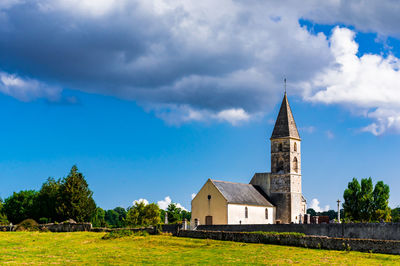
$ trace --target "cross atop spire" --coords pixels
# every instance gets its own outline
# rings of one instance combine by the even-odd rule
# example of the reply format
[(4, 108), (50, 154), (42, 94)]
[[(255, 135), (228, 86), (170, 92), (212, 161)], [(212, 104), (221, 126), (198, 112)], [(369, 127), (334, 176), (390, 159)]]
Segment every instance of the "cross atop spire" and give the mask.
[(298, 139), (300, 140), (300, 138), (294, 118), (287, 98), (286, 89), (285, 91), (284, 97), (283, 99), (277, 119), (275, 125), (271, 138), (271, 139), (288, 137)]
[(284, 90), (286, 96), (286, 76), (284, 79)]

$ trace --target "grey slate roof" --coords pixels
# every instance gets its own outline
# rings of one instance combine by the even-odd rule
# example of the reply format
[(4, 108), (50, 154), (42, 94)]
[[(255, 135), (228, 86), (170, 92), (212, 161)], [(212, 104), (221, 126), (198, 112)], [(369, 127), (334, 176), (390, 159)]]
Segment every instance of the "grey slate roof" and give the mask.
[(211, 181), (223, 195), (229, 203), (236, 204), (240, 204), (260, 206), (264, 206), (273, 207), (273, 205), (267, 200), (266, 195), (263, 195), (261, 191), (259, 191), (257, 187), (250, 184), (246, 184), (229, 182), (213, 180)]
[(280, 109), (275, 125), (271, 138), (272, 139), (277, 138), (290, 137), (298, 139), (300, 139), (300, 138), (294, 118), (287, 98), (286, 91), (280, 108)]

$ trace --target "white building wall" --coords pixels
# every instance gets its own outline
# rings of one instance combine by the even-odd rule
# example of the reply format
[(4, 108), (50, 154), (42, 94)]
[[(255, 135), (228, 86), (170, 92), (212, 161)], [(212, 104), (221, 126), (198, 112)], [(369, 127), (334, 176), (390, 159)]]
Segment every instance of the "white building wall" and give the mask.
[[(234, 204), (228, 204), (228, 224), (271, 224), (275, 223), (275, 207), (254, 206)], [(246, 206), (248, 209), (248, 218), (245, 218), (245, 210)], [(265, 213), (268, 208), (268, 219), (266, 219)]]

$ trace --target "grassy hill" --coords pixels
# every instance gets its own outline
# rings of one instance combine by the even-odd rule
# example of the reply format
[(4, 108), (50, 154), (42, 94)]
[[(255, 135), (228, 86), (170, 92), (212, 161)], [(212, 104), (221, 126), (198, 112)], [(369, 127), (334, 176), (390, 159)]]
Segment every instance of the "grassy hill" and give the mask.
[(289, 264), (293, 263), (308, 264), (365, 264), (369, 265), (384, 264), (400, 264), (400, 256), (340, 251), (317, 250), (302, 248), (272, 245), (239, 243), (197, 239), (179, 238), (166, 235), (156, 236), (129, 236), (120, 238), (103, 240), (104, 233), (91, 233), (87, 232), (73, 233), (6, 232), (0, 232), (0, 264), (10, 263), (17, 264), (25, 263), (44, 264), (54, 263), (81, 264), (141, 264), (145, 263), (158, 264), (230, 264), (234, 263), (245, 264)]

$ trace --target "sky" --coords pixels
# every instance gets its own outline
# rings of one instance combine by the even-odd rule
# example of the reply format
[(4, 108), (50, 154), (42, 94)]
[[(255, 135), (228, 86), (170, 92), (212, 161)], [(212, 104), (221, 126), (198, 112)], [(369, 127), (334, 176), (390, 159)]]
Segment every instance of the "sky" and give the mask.
[(129, 207), (136, 201), (157, 202), (163, 209), (172, 201), (189, 210), (192, 197), (209, 178), (248, 183), (255, 172), (270, 172), (270, 137), (284, 92), (283, 79), (287, 77), (287, 93), (302, 140), (302, 172), (303, 192), (309, 206), (317, 210), (334, 209), (349, 181), (353, 178), (372, 177), (374, 182), (383, 180), (391, 188), (390, 207), (400, 206), (400, 181), (397, 177), (400, 141), (400, 5), (397, 1), (337, 0), (318, 1), (202, 0), (1, 0), (0, 5), (0, 162), (0, 197), (4, 199), (16, 191), (39, 188), (48, 177), (64, 178), (75, 163), (87, 179), (97, 204), (102, 208)]

